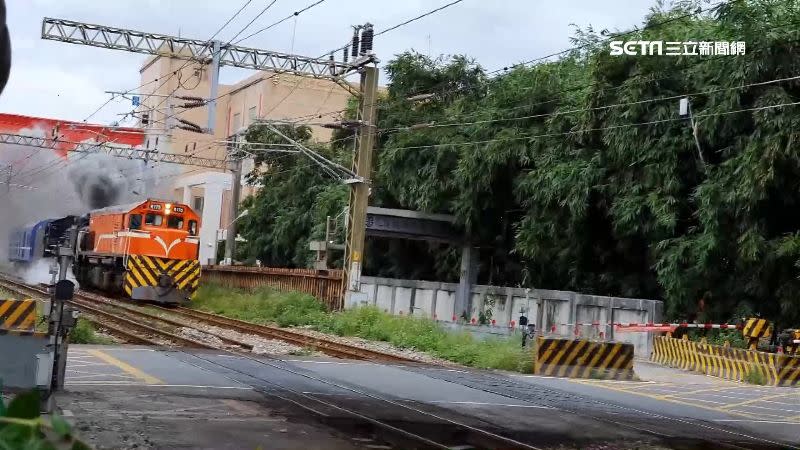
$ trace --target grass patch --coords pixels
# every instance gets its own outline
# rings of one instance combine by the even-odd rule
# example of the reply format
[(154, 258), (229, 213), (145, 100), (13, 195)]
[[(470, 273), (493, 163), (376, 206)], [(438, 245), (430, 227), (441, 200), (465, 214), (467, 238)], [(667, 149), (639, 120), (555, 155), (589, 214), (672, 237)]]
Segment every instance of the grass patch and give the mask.
[(108, 345), (113, 343), (113, 341), (103, 336), (98, 335), (93, 324), (87, 320), (82, 318), (79, 318), (76, 325), (69, 335), (70, 343), (75, 344), (93, 344)]
[(767, 380), (764, 374), (756, 367), (751, 365), (747, 372), (744, 376), (744, 382), (751, 384), (760, 385), (767, 385)]
[(465, 332), (455, 333), (446, 331), (434, 321), (429, 319), (389, 315), (373, 307), (364, 307), (327, 314), (323, 304), (311, 296), (303, 293), (284, 293), (262, 288), (253, 292), (234, 290), (213, 285), (202, 285), (198, 291), (193, 304), (195, 308), (255, 323), (276, 323), (281, 326), (310, 326), (320, 331), (341, 336), (353, 336), (371, 340), (388, 342), (398, 347), (422, 351), (437, 357), (472, 367), (499, 369), (532, 373), (533, 361), (532, 350), (521, 348), (519, 339), (491, 338), (480, 340)]

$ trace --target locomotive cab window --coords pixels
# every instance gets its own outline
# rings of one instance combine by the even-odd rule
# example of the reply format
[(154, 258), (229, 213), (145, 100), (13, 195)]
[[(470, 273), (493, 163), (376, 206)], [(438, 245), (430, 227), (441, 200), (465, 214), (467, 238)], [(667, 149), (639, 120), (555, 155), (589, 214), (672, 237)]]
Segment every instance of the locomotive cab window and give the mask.
[(156, 214), (152, 213), (148, 213), (145, 217), (145, 225), (156, 226), (161, 226), (163, 222), (163, 216)]
[(141, 214), (133, 214), (129, 216), (129, 229), (133, 230), (137, 230), (141, 229), (142, 223), (142, 218)]
[(168, 228), (177, 229), (183, 229), (183, 224), (184, 222), (182, 217), (174, 216), (170, 216), (168, 219), (167, 224)]
[(189, 223), (189, 234), (192, 236), (197, 236), (197, 221), (193, 220), (190, 220)]

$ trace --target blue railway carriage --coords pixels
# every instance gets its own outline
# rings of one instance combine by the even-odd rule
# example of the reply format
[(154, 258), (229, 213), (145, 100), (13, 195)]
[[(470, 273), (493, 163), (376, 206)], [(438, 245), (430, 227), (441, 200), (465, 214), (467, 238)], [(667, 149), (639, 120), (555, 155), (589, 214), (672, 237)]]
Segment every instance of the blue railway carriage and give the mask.
[(65, 237), (67, 231), (75, 222), (76, 216), (68, 216), (62, 218), (46, 219), (12, 231), (9, 236), (8, 256), (10, 261), (17, 264), (27, 264), (32, 263), (42, 258), (49, 258), (58, 256), (58, 247)]

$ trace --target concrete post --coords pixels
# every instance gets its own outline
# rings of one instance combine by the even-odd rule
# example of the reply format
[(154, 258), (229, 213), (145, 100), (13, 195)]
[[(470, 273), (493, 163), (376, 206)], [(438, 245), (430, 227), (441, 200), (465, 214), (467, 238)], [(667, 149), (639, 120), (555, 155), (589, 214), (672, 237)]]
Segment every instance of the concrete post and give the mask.
[(455, 298), (455, 314), (458, 320), (465, 313), (469, 322), (469, 313), (472, 307), (471, 301), (472, 287), (477, 282), (477, 251), (468, 243), (462, 246), (461, 262), (459, 283)]

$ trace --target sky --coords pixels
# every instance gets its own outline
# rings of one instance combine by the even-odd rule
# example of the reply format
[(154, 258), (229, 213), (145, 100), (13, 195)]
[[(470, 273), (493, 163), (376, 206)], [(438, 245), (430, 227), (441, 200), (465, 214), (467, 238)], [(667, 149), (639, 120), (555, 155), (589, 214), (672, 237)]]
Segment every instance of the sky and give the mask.
[[(140, 85), (139, 69), (146, 57), (141, 54), (42, 40), (40, 36), (42, 17), (60, 18), (135, 30), (208, 40), (247, 0), (178, 0), (6, 0), (8, 24), (12, 42), (12, 65), (9, 83), (0, 97), (0, 112), (83, 121), (111, 97), (103, 91), (127, 91)], [(376, 38), (374, 50), (381, 60), (388, 61), (394, 55), (410, 49), (434, 56), (442, 54), (466, 54), (490, 71), (568, 48), (575, 26), (622, 31), (640, 24), (656, 0), (464, 0), (458, 4)], [(350, 25), (371, 22), (377, 32), (445, 4), (451, 0), (326, 0), (296, 17), (245, 41), (241, 45), (312, 56), (319, 56), (346, 43), (352, 34)], [(276, 0), (274, 4), (239, 37), (246, 36), (314, 2), (310, 0)], [(216, 38), (226, 41), (235, 35), (273, 0), (251, 0), (249, 4)], [(109, 124), (133, 108), (129, 101), (117, 98), (91, 117), (91, 122)], [(221, 83), (235, 83), (253, 73), (245, 69), (222, 68)]]

